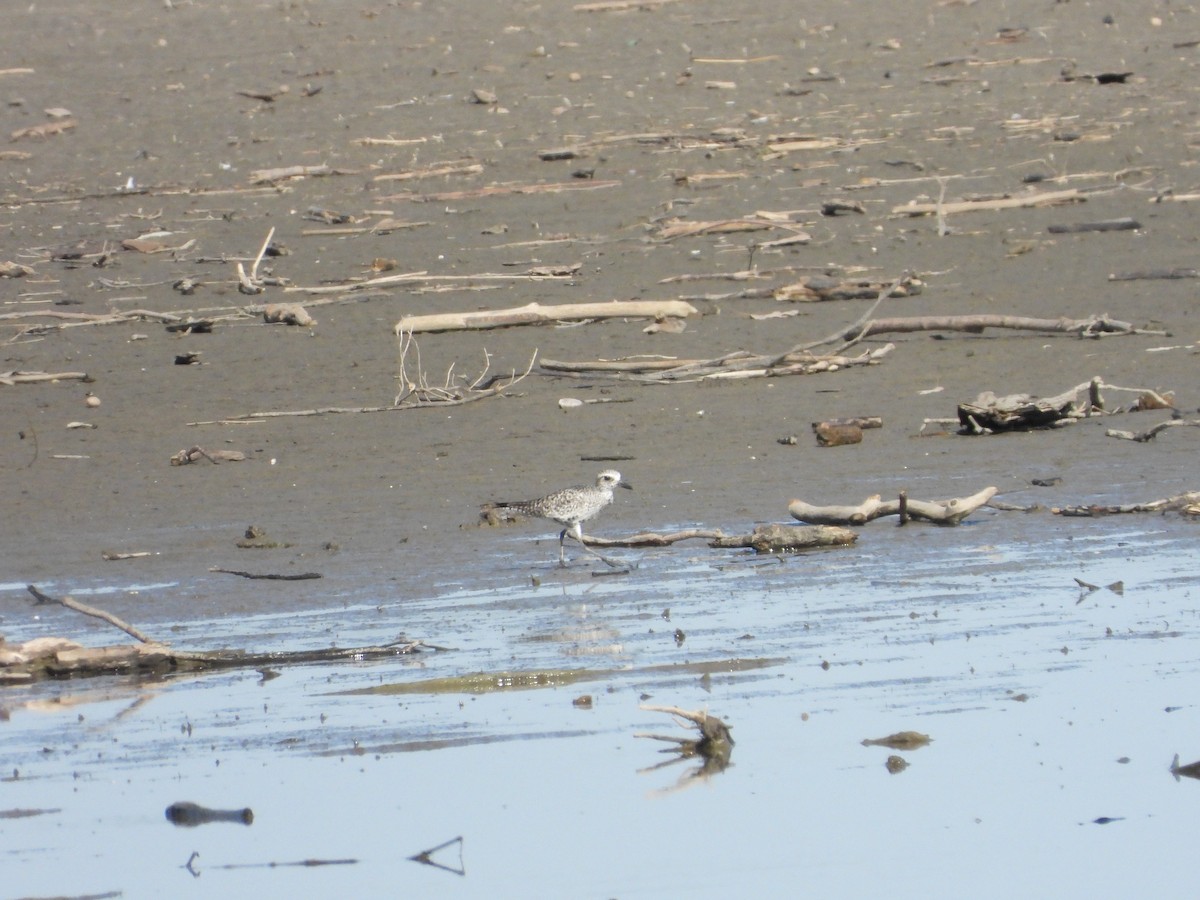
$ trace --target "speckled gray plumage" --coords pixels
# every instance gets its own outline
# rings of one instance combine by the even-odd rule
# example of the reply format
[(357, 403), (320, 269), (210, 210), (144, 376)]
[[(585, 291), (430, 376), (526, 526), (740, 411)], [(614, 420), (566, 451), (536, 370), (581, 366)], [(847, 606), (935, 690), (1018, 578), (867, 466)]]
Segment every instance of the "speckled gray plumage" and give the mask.
[(615, 487), (631, 488), (629, 484), (623, 481), (620, 473), (614, 470), (606, 470), (598, 474), (594, 485), (565, 488), (535, 499), (523, 501), (507, 501), (490, 504), (495, 509), (502, 509), (526, 515), (550, 519), (565, 526), (559, 537), (560, 545), (560, 563), (565, 564), (565, 552), (563, 546), (565, 536), (569, 533), (583, 545), (582, 523), (593, 518), (613, 501)]

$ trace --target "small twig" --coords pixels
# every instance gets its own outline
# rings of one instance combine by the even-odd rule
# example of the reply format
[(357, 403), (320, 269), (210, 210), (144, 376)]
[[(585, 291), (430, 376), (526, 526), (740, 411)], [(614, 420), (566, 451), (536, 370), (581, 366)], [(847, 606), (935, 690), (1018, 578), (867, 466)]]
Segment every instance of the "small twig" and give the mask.
[(251, 281), (257, 284), (259, 282), (258, 273), (258, 268), (273, 238), (276, 229), (272, 225), (252, 265), (250, 275)]
[(271, 573), (265, 574), (259, 574), (236, 570), (232, 570), (211, 566), (210, 571), (218, 573), (229, 574), (251, 579), (293, 581), (319, 579), (323, 577), (320, 573), (280, 574)]

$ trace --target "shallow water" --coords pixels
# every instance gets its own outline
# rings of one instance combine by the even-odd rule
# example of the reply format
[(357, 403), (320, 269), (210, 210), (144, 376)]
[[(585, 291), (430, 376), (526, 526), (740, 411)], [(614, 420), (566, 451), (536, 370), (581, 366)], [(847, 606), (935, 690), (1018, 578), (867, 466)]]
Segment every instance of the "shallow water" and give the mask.
[[(592, 577), (589, 564), (529, 572), (530, 542), (517, 538), (492, 573), (458, 573), (476, 587), (396, 602), (361, 594), (322, 611), (181, 622), (156, 628), (182, 646), (303, 647), (381, 643), (404, 633), (450, 649), (371, 664), (287, 667), (267, 681), (255, 670), (145, 682), (112, 678), (3, 689), (1, 810), (43, 810), (42, 814), (0, 819), (5, 896), (124, 892), (124, 896), (260, 896), (404, 893), (417, 896), (793, 896), (799, 891), (827, 896), (1004, 896), (1029, 894), (1186, 896), (1191, 882), (1189, 840), (1200, 784), (1168, 772), (1172, 756), (1200, 757), (1194, 687), (1198, 668), (1195, 531), (1181, 519), (1117, 517), (1080, 524), (986, 513), (960, 529), (868, 527), (864, 546), (779, 560), (725, 555), (695, 547), (626, 555), (640, 564), (628, 576)], [(666, 715), (638, 709), (641, 702), (708, 710), (731, 724), (737, 742), (727, 771), (697, 779), (695, 762), (667, 764), (662, 745), (637, 733), (684, 734)], [(181, 799), (216, 808), (253, 808), (254, 823), (178, 828), (163, 817), (166, 806)], [(547, 673), (548, 685), (459, 692), (437, 680), (475, 673)], [(9, 640), (65, 631), (71, 614), (21, 612), (3, 617)], [(903, 729), (928, 733), (931, 745), (907, 752), (860, 744)], [(458, 835), (464, 840), (431, 856), (451, 871), (407, 860)], [(911, 765), (893, 776), (883, 764), (895, 752)], [(1082, 593), (1072, 579), (1125, 588)], [(20, 611), (18, 585), (9, 585), (5, 608)], [(585, 693), (594, 699), (590, 710), (571, 703)], [(287, 865), (308, 860), (344, 861), (324, 866)]]

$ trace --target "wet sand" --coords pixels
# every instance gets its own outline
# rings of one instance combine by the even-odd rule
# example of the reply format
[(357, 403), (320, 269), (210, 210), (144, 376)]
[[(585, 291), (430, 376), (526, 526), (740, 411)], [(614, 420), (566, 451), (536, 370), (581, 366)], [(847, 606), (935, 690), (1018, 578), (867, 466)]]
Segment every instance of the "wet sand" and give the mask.
[[(553, 524), (479, 528), (478, 504), (539, 494), (616, 466), (635, 486), (588, 529), (603, 537), (697, 525), (736, 531), (787, 518), (788, 499), (851, 504), (871, 494), (958, 497), (994, 484), (1011, 503), (1143, 502), (1195, 488), (1191, 429), (1171, 429), (1147, 445), (1107, 438), (1105, 428), (1148, 429), (1165, 411), (1089, 420), (1064, 429), (981, 438), (918, 433), (982, 391), (1050, 396), (1098, 375), (1113, 384), (1173, 391), (1185, 416), (1195, 411), (1195, 280), (1109, 281), (1109, 273), (1194, 266), (1197, 204), (1153, 198), (1196, 191), (1196, 14), (1167, 4), (1110, 11), (1087, 3), (871, 5), (674, 3), (623, 12), (586, 12), (568, 5), (153, 4), (101, 9), (38, 0), (5, 23), (1, 115), (7, 132), (59, 122), (43, 110), (69, 110), (73, 128), (4, 145), (0, 259), (31, 267), (26, 278), (0, 278), (0, 313), (149, 311), (224, 317), (251, 303), (312, 300), (303, 293), (238, 294), (233, 260), (252, 260), (270, 229), (289, 253), (267, 264), (297, 287), (369, 277), (376, 259), (441, 278), (580, 264), (571, 282), (436, 281), (310, 306), (316, 327), (266, 326), (255, 316), (219, 320), (212, 334), (174, 334), (154, 320), (83, 326), (47, 316), (0, 320), (4, 371), (87, 372), (90, 382), (0, 385), (1, 631), (13, 641), (51, 632), (111, 643), (116, 633), (65, 611), (29, 607), (23, 585), (79, 595), (180, 646), (306, 647), (418, 636), (456, 651), (392, 667), (300, 668), (260, 687), (257, 673), (143, 685), (110, 678), (88, 684), (78, 723), (62, 684), (6, 694), (5, 754), (22, 773), (4, 806), (62, 807), (8, 845), (31, 893), (193, 882), (178, 868), (200, 847), (206, 864), (248, 858), (240, 832), (173, 833), (160, 812), (175, 800), (256, 809), (257, 861), (359, 855), (369, 864), (287, 886), (310, 894), (395, 884), (390, 860), (467, 830), (472, 875), (460, 895), (569, 894), (581, 884), (664, 894), (701, 847), (713, 854), (693, 897), (817, 875), (846, 894), (923, 892), (930, 859), (954, 860), (957, 884), (1069, 883), (1101, 890), (1154, 853), (1182, 862), (1190, 804), (1163, 768), (1192, 725), (1181, 711), (1193, 673), (1187, 523), (1171, 517), (1088, 520), (984, 511), (964, 529), (865, 527), (856, 547), (767, 565), (695, 542), (627, 556), (640, 564), (631, 575), (597, 580), (588, 561), (558, 573)], [(809, 376), (655, 385), (532, 374), (506, 395), (462, 406), (193, 426), (253, 412), (387, 406), (397, 393), (398, 347), (391, 329), (400, 315), (623, 299), (704, 298), (682, 334), (646, 334), (637, 320), (420, 336), (425, 372), (523, 371), (531, 360), (774, 353), (845, 329), (872, 301), (805, 303), (721, 296), (819, 273), (889, 282), (907, 270), (925, 282), (920, 295), (881, 303), (879, 315), (1002, 314), (1078, 318), (1101, 314), (1170, 333), (1089, 339), (1010, 331), (886, 334), (860, 347), (896, 346), (880, 365)], [(654, 754), (628, 735), (664, 726), (636, 708), (641, 696), (713, 709), (734, 722), (740, 757), (704, 803), (635, 804)], [(634, 667), (593, 687), (491, 697), (333, 697), (332, 691), (478, 670), (577, 667), (592, 649), (602, 667)], [(947, 216), (899, 218), (895, 206), (939, 198), (1079, 188), (1085, 203)], [(928, 723), (941, 756), (881, 790), (882, 756), (846, 757), (859, 739)], [(783, 230), (660, 239), (663, 217), (711, 221), (782, 212), (812, 235), (809, 244), (752, 250)], [(38, 863), (90, 853), (100, 825), (118, 827), (139, 856), (109, 877), (48, 878)], [(736, 656), (787, 659), (778, 670), (705, 681), (652, 668)], [(858, 446), (818, 449), (810, 422), (866, 414), (884, 419)], [(838, 810), (807, 862), (777, 821)], [(246, 452), (246, 462), (170, 466), (171, 455), (194, 446)], [(1137, 231), (1051, 235), (1049, 226), (1135, 217)], [(256, 170), (327, 165), (332, 174), (253, 186)], [(312, 206), (353, 215), (361, 234), (321, 234)], [(387, 182), (375, 177), (465, 161), (483, 171)], [(323, 575), (306, 582), (248, 581), (211, 568)], [(1152, 828), (1099, 831), (1079, 823), (1140, 812)], [(1072, 577), (1131, 585), (1076, 604)], [(241, 551), (235, 543), (251, 523), (287, 547)], [(119, 245), (151, 232), (174, 252), (142, 254)], [(279, 891), (276, 872), (254, 872), (235, 883)], [(820, 215), (828, 200), (862, 203), (863, 214)], [(813, 149), (771, 150), (781, 137), (822, 138)], [(584, 689), (599, 698), (592, 720), (569, 704)], [(343, 798), (386, 799), (377, 821)], [(539, 152), (574, 145), (580, 158), (543, 161)], [(1039, 865), (1009, 866), (1025, 845), (1039, 851)], [(561, 397), (610, 400), (563, 412)], [(171, 288), (182, 277), (204, 283), (189, 297)], [(153, 555), (108, 563), (105, 550)], [(440, 872), (418, 888), (444, 896)], [(1111, 85), (1080, 76), (1131, 72)], [(586, 190), (503, 190), (552, 183)], [(713, 841), (712, 813), (732, 829)], [(870, 816), (844, 798), (870, 797)]]
[[(270, 228), (291, 254), (268, 262), (273, 273), (305, 287), (369, 276), (373, 259), (394, 259), (399, 270), (459, 276), (581, 263), (571, 283), (480, 283), (480, 292), (435, 282), (314, 307), (315, 328), (268, 326), (253, 318), (220, 322), (213, 334), (172, 335), (154, 320), (20, 335), (37, 318), (5, 321), (5, 370), (84, 371), (94, 380), (2, 388), (6, 568), (15, 580), (85, 586), (104, 581), (178, 582), (179, 589), (133, 618), (178, 617), (193, 604), (309, 605), (360, 592), (389, 596), (486, 571), (504, 534), (475, 528), (477, 504), (586, 481), (612, 460), (639, 489), (595, 524), (600, 535), (696, 524), (737, 530), (785, 518), (789, 498), (853, 503), (874, 492), (955, 497), (991, 484), (1025, 502), (1147, 500), (1192, 487), (1188, 435), (1170, 432), (1148, 447), (1104, 438), (1102, 420), (1058, 431), (987, 439), (915, 437), (925, 417), (947, 417), (982, 390), (1052, 395), (1098, 374), (1114, 384), (1175, 389), (1181, 407), (1191, 407), (1195, 280), (1108, 282), (1108, 273), (1192, 263), (1196, 204), (1148, 202), (1158, 193), (1193, 189), (1196, 137), (1185, 114), (1195, 95), (1195, 48), (1173, 48), (1200, 31), (1189, 12), (1154, 6), (1108, 23), (1087, 4), (929, 5), (916, 15), (886, 6), (855, 22), (838, 4), (733, 11), (690, 2), (625, 12), (422, 5), (230, 8), (198, 3), (148, 10), (81, 11), (73, 4), (42, 3), (13, 17), (8, 64), (33, 70), (2, 75), (9, 131), (50, 122), (43, 109), (67, 108), (76, 126), (58, 135), (14, 141), (4, 165), (5, 258), (33, 267), (33, 276), (4, 280), (4, 312), (141, 310), (223, 315), (252, 302), (305, 301), (305, 294), (238, 295), (230, 258), (253, 259)], [(277, 419), (245, 425), (189, 425), (251, 412), (388, 405), (397, 392), (398, 350), (391, 328), (401, 315), (550, 303), (727, 295), (747, 285), (719, 277), (754, 265), (769, 288), (818, 271), (887, 282), (909, 270), (926, 282), (920, 296), (882, 303), (879, 316), (990, 313), (1078, 318), (1103, 313), (1172, 334), (1093, 340), (1005, 331), (884, 335), (863, 345), (897, 344), (880, 366), (813, 376), (659, 386), (531, 375), (507, 396), (457, 408)], [(769, 353), (830, 334), (861, 317), (869, 300), (801, 304), (732, 297), (707, 301), (682, 334), (644, 335), (645, 320), (432, 335), (418, 339), (425, 373), (524, 370), (532, 355), (574, 361), (645, 354), (710, 359), (739, 349)], [(950, 215), (951, 235), (938, 236), (936, 219), (895, 217), (893, 207), (918, 199), (954, 198), (1019, 192), (1030, 175), (1062, 178), (1031, 189), (1082, 189), (1086, 202), (1061, 207)], [(749, 251), (777, 231), (656, 240), (662, 217), (709, 221), (759, 212), (786, 212), (813, 236), (809, 245)], [(818, 450), (808, 428), (822, 417), (881, 415), (885, 426), (856, 447)], [(209, 567), (321, 570), (320, 588), (279, 592), (208, 574)], [(348, 213), (366, 228), (388, 215), (416, 226), (384, 234), (306, 235), (312, 206)], [(497, 185), (614, 183), (610, 188), (420, 201), (428, 195)], [(253, 171), (291, 165), (325, 165), (339, 173), (250, 191)], [(1047, 226), (1128, 216), (1144, 225), (1135, 232), (1052, 236)], [(248, 462), (170, 467), (170, 455), (192, 446), (246, 451)], [(482, 166), (481, 174), (376, 182), (374, 177), (462, 159)], [(255, 554), (233, 544), (251, 522), (292, 550)], [(154, 230), (179, 251), (140, 255), (119, 243)], [(779, 135), (831, 138), (825, 149), (771, 152)], [(553, 560), (552, 547), (502, 542), (535, 569)], [(1075, 73), (1133, 72), (1124, 85), (1063, 78)], [(830, 198), (862, 203), (866, 214), (819, 215)], [(585, 145), (579, 160), (540, 161), (540, 150)], [(153, 551), (152, 559), (106, 564), (102, 551)], [(564, 396), (615, 401), (563, 413), (556, 402)], [(1060, 488), (1031, 494), (1030, 477), (1062, 476)], [(87, 255), (77, 261), (47, 258), (80, 242)], [(191, 297), (170, 287), (185, 276), (204, 283)], [(1150, 413), (1120, 424), (1136, 430), (1161, 419)], [(471, 103), (474, 89), (494, 93), (496, 104)], [(752, 315), (786, 310), (795, 318), (755, 320)], [(199, 366), (174, 365), (187, 352), (201, 353)]]

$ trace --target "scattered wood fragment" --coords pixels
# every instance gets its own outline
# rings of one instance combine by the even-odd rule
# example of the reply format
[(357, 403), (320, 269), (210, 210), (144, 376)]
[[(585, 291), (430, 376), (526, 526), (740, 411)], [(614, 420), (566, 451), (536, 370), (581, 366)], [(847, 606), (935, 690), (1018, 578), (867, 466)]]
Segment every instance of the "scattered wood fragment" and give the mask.
[(92, 379), (86, 372), (63, 372), (53, 373), (11, 370), (0, 374), (0, 385), (13, 386), (17, 384), (26, 384), (75, 380), (89, 383)]
[(795, 498), (788, 505), (789, 513), (796, 519), (813, 524), (828, 525), (861, 525), (884, 516), (901, 515), (902, 511), (910, 518), (942, 525), (958, 525), (969, 515), (989, 502), (997, 492), (997, 487), (988, 487), (970, 496), (945, 500), (931, 501), (916, 500), (906, 497), (885, 501), (878, 495), (871, 496), (856, 506), (842, 505), (819, 506)]
[(807, 276), (793, 283), (773, 289), (772, 295), (775, 299), (785, 301), (826, 301), (860, 299), (905, 298), (916, 296), (923, 292), (924, 284), (922, 279), (907, 274), (889, 282), (866, 279), (856, 279), (832, 278), (822, 275)]
[(1175, 496), (1147, 502), (1115, 505), (1105, 505), (1093, 504), (1058, 507), (1050, 509), (1053, 514), (1069, 517), (1095, 517), (1118, 514), (1178, 512), (1182, 515), (1192, 517), (1200, 516), (1200, 491), (1189, 491)]
[(76, 127), (77, 123), (74, 119), (63, 119), (14, 130), (10, 135), (10, 141), (16, 141), (24, 139), (41, 139), (60, 134)]
[(812, 238), (800, 225), (760, 214), (753, 216), (739, 218), (708, 221), (697, 221), (675, 218), (667, 219), (659, 224), (655, 236), (659, 240), (667, 242), (683, 237), (702, 235), (760, 231), (771, 229), (784, 229), (791, 233), (787, 240), (792, 243), (807, 243)]
[(295, 165), (251, 171), (249, 178), (251, 185), (274, 184), (283, 181), (302, 178), (357, 174), (353, 171), (336, 169), (326, 165)]
[(866, 210), (863, 204), (857, 201), (846, 201), (834, 199), (834, 200), (823, 201), (821, 205), (821, 215), (828, 217), (834, 217), (846, 213), (866, 214)]
[(864, 430), (882, 428), (882, 416), (854, 416), (852, 417), (842, 417), (826, 420), (822, 423), (813, 422), (812, 425), (814, 431), (818, 424), (843, 425), (851, 425)]
[(863, 439), (863, 431), (861, 427), (852, 423), (814, 422), (812, 427), (818, 445), (822, 447), (829, 447), (859, 444)]
[(175, 466), (182, 466), (197, 462), (201, 459), (206, 459), (215, 465), (225, 461), (243, 461), (247, 458), (245, 453), (238, 451), (223, 450), (213, 451), (208, 451), (198, 446), (194, 446), (188, 449), (179, 451), (170, 458), (170, 465)]
[(1169, 269), (1139, 270), (1121, 273), (1113, 273), (1108, 276), (1108, 281), (1155, 280), (1169, 280), (1195, 278), (1200, 278), (1200, 269), (1190, 268), (1173, 268)]
[(120, 551), (103, 551), (100, 557), (106, 561), (118, 561), (150, 557), (153, 553), (148, 551), (122, 552)]
[(913, 201), (893, 208), (892, 214), (913, 217), (931, 215), (948, 215), (966, 212), (1015, 209), (1051, 206), (1073, 203), (1086, 202), (1087, 196), (1078, 189), (1066, 189), (1058, 191), (1042, 192), (1033, 191), (1014, 196), (1008, 195), (993, 199), (968, 200), (941, 203)]
[(497, 196), (551, 193), (596, 190), (619, 186), (621, 182), (613, 180), (606, 181), (590, 179), (553, 183), (535, 183), (492, 185), (473, 189), (422, 194), (408, 193), (386, 195), (376, 198), (382, 201), (440, 202), (482, 198)]
[(595, 303), (544, 305), (534, 302), (521, 307), (502, 309), (402, 317), (394, 327), (395, 334), (487, 329), (519, 325), (552, 324), (559, 322), (611, 318), (639, 318), (684, 317), (698, 315), (699, 311), (689, 303), (676, 300), (660, 301), (614, 301)]
[(792, 553), (821, 548), (848, 546), (857, 540), (857, 533), (845, 528), (832, 527), (827, 524), (814, 524), (803, 526), (770, 524), (757, 526), (749, 536), (737, 536), (714, 539), (709, 546), (714, 548), (729, 549), (743, 548), (752, 549), (759, 554), (773, 554)]
[(30, 267), (10, 261), (0, 263), (0, 277), (11, 278), (35, 276), (36, 274), (35, 270)]
[(865, 739), (860, 743), (864, 746), (882, 746), (890, 749), (905, 750), (911, 750), (926, 746), (931, 742), (931, 738), (925, 734), (913, 731), (905, 731), (895, 733), (879, 739)]
[(213, 332), (217, 320), (209, 318), (197, 319), (188, 316), (187, 320), (177, 321), (170, 321), (165, 324), (165, 330), (171, 333), (194, 334), (208, 334)]
[(981, 434), (1065, 425), (1087, 416), (1110, 413), (1101, 392), (1106, 390), (1137, 394), (1138, 398), (1131, 409), (1172, 409), (1173, 392), (1166, 392), (1168, 396), (1151, 389), (1124, 387), (1105, 383), (1099, 376), (1052, 397), (1037, 398), (1027, 394), (1015, 394), (999, 397), (989, 391), (982, 392), (973, 402), (958, 405), (958, 419), (962, 434)]
[(301, 304), (291, 303), (266, 304), (262, 309), (263, 321), (268, 324), (282, 324), (306, 327), (314, 327), (317, 323)]
[(1135, 432), (1113, 429), (1106, 430), (1106, 436), (1143, 443), (1151, 441), (1160, 433), (1172, 427), (1181, 426), (1195, 427), (1200, 426), (1200, 420), (1173, 419), (1158, 424), (1140, 432)]
[(572, 7), (573, 11), (580, 12), (606, 12), (635, 10), (651, 10), (661, 6), (684, 1), (685, 0), (603, 0), (597, 2), (577, 4)]
[[(681, 541), (697, 539), (706, 540), (726, 539), (725, 533), (719, 529), (691, 528), (673, 532), (664, 533), (646, 532), (639, 532), (624, 538), (603, 538), (584, 535), (584, 543), (604, 547), (655, 547), (672, 545)], [(503, 509), (482, 509), (480, 520), (489, 525), (501, 524)]]
[(378, 182), (405, 181), (437, 176), (479, 174), (483, 172), (484, 168), (482, 164), (460, 160), (459, 161), (434, 163), (423, 167), (402, 172), (381, 174), (373, 177), (372, 182)]
[(1053, 234), (1068, 234), (1096, 232), (1128, 231), (1139, 230), (1143, 227), (1140, 222), (1128, 217), (1094, 222), (1055, 225), (1050, 225), (1047, 230)]
[(184, 252), (196, 244), (195, 239), (190, 239), (179, 245), (169, 245), (157, 239), (143, 237), (141, 238), (130, 238), (121, 241), (122, 249), (145, 254), (153, 254), (169, 252)]
[(1069, 424), (1087, 412), (1077, 407), (1077, 391), (1072, 390), (1058, 396), (1047, 398), (1037, 398), (1027, 394), (1015, 394), (999, 397), (989, 391), (982, 392), (973, 402), (959, 404), (957, 410), (961, 434), (988, 434), (1045, 428), (1062, 424)]
[(390, 287), (430, 283), (471, 284), (476, 282), (553, 281), (568, 281), (577, 276), (582, 264), (575, 263), (557, 266), (533, 266), (522, 272), (498, 273), (479, 273), (471, 275), (432, 275), (423, 270), (345, 282), (334, 285), (306, 286), (291, 286), (285, 288), (285, 293), (298, 292), (309, 294), (340, 294), (373, 290)]
[(286, 84), (280, 86), (273, 90), (257, 90), (251, 89), (234, 91), (236, 95), (258, 100), (267, 103), (272, 103), (281, 96), (287, 95), (290, 91), (290, 87)]

